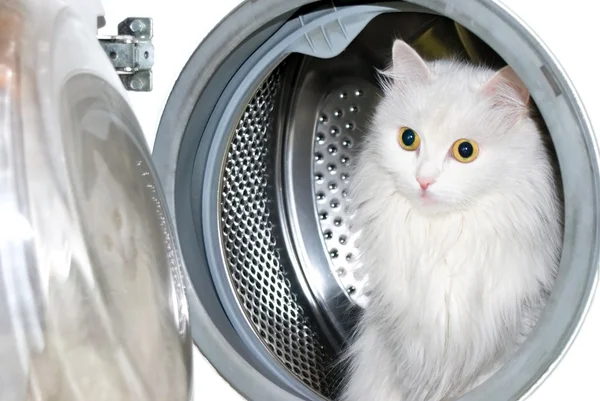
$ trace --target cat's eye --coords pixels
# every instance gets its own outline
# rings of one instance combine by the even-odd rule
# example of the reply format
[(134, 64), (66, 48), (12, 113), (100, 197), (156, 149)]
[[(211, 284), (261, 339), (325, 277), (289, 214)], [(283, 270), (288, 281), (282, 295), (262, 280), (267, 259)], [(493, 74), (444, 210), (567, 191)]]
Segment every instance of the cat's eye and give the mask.
[(421, 141), (419, 135), (413, 130), (407, 127), (402, 127), (399, 131), (398, 137), (398, 141), (401, 147), (406, 150), (411, 151), (418, 149)]
[(477, 158), (479, 153), (479, 148), (476, 142), (466, 139), (460, 139), (453, 143), (452, 149), (452, 153), (456, 160), (463, 163), (467, 163), (471, 162)]

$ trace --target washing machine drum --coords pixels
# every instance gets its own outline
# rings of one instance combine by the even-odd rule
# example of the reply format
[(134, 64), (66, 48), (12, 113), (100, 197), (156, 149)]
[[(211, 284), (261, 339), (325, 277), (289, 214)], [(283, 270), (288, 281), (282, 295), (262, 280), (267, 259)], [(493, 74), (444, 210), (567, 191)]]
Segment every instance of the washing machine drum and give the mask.
[[(593, 233), (597, 216), (594, 192), (597, 187), (594, 153), (586, 148), (591, 135), (573, 91), (554, 60), (524, 26), (493, 1), (454, 4), (451, 0), (372, 3), (351, 2), (333, 7), (329, 2), (260, 0), (243, 4), (223, 21), (199, 47), (182, 72), (167, 103), (155, 143), (153, 155), (174, 216), (192, 289), (189, 294), (194, 338), (204, 354), (236, 389), (250, 399), (334, 399), (345, 371), (339, 360), (361, 309), (368, 304), (368, 280), (359, 273), (360, 260), (349, 235), (347, 190), (352, 180), (352, 166), (381, 91), (376, 70), (388, 66), (393, 39), (402, 38), (428, 59), (458, 55), (469, 61), (497, 68), (509, 63), (528, 86), (555, 144), (567, 200), (565, 215), (565, 248), (554, 297), (536, 332), (506, 368), (464, 399), (506, 400), (519, 398), (550, 366), (573, 331), (589, 293), (597, 250)], [(568, 196), (574, 182), (580, 182), (577, 198)]]

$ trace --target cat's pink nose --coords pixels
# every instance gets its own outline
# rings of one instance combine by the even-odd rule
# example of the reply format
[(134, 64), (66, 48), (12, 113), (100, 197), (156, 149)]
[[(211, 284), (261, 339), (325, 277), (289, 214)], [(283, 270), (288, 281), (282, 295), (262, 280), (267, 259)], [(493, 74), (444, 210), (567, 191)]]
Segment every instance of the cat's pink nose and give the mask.
[(429, 186), (435, 182), (435, 180), (434, 178), (424, 177), (417, 177), (416, 179), (418, 182), (422, 190), (426, 190)]

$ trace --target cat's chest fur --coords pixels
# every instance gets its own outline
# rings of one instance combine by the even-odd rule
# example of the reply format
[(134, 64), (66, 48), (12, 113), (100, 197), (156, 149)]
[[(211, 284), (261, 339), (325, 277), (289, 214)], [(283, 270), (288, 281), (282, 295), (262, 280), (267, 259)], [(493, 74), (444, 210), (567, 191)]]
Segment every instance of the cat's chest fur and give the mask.
[(370, 251), (363, 262), (374, 267), (370, 275), (376, 312), (372, 317), (383, 331), (394, 331), (404, 339), (403, 344), (427, 343), (428, 353), (443, 358), (450, 344), (470, 342), (479, 346), (488, 344), (491, 349), (476, 351), (492, 356), (499, 337), (515, 338), (521, 328), (522, 314), (521, 304), (528, 296), (529, 289), (538, 287), (536, 272), (529, 267), (535, 262), (519, 241), (501, 221), (476, 212), (464, 215), (459, 214), (437, 218), (423, 215), (401, 202), (390, 208), (369, 225), (378, 232), (376, 242), (367, 245)]

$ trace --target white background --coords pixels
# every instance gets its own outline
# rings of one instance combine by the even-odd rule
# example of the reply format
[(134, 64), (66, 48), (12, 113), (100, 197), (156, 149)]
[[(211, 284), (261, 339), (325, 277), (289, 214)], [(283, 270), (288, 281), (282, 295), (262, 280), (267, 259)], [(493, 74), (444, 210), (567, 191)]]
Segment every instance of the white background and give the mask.
[[(196, 1), (190, 0), (103, 0), (106, 13), (107, 27), (100, 32), (106, 34), (115, 33), (117, 24), (123, 19), (130, 16), (153, 17), (155, 24), (153, 41), (155, 46), (154, 89), (152, 93), (131, 93), (131, 101), (145, 132), (149, 145), (153, 146), (157, 126), (168, 95), (178, 75), (189, 57), (205, 35), (230, 11), (238, 4), (239, 0)], [(600, 131), (600, 99), (599, 40), (596, 2), (583, 0), (572, 0), (565, 2), (534, 0), (504, 0), (507, 5), (540, 36), (558, 58), (576, 87), (594, 125)], [(529, 401), (600, 401), (600, 379), (597, 366), (600, 355), (600, 305), (596, 302), (592, 307), (579, 335), (567, 354), (554, 371), (531, 397)], [(196, 350), (194, 357), (195, 363), (195, 399), (199, 401), (219, 399), (225, 401), (242, 399), (226, 384)]]

